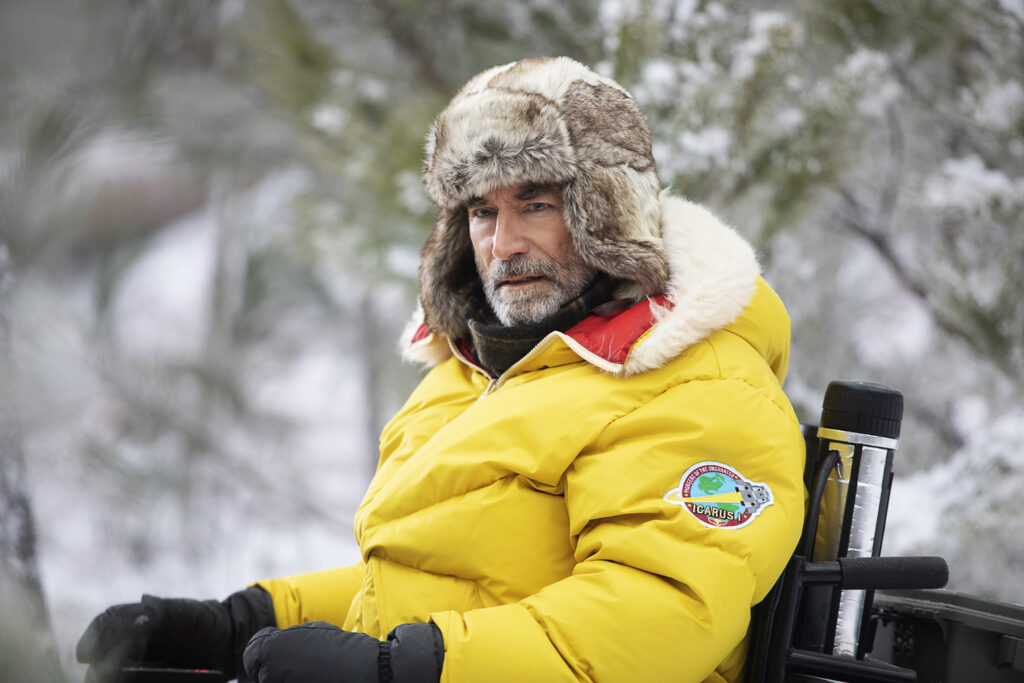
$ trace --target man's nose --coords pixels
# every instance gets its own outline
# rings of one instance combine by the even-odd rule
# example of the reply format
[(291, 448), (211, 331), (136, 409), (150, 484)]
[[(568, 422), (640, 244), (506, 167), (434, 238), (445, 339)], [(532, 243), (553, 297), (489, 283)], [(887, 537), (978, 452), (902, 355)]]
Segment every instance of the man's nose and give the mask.
[(524, 254), (529, 251), (530, 243), (527, 237), (524, 222), (513, 212), (505, 211), (499, 213), (496, 219), (496, 223), (492, 251), (493, 257), (504, 260), (519, 254)]

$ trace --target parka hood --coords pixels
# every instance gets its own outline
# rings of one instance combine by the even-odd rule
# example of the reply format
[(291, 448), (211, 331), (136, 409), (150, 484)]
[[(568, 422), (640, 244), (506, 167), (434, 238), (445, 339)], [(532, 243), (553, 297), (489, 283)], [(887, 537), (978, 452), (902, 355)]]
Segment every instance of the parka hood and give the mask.
[(469, 81), (438, 116), (427, 138), (424, 181), (429, 198), (439, 207), (436, 222), (423, 250), (420, 270), (421, 304), (427, 329), (454, 339), (466, 336), (465, 308), (471, 292), (479, 282), (468, 232), (467, 201), (498, 188), (523, 183), (557, 183), (563, 187), (564, 219), (575, 247), (587, 264), (626, 283), (625, 290), (638, 299), (664, 291), (669, 272), (662, 238), (658, 180), (647, 121), (632, 97), (615, 82), (570, 59), (561, 57), (524, 60), (487, 70)]

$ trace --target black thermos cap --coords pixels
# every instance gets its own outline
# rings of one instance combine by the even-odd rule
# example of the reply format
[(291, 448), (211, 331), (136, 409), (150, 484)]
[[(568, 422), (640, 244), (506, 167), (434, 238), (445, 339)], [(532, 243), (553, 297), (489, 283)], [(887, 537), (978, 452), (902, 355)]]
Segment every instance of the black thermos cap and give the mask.
[(824, 398), (820, 426), (847, 432), (865, 434), (895, 439), (899, 437), (903, 408), (903, 396), (901, 392), (886, 386), (877, 384), (851, 381), (831, 381), (827, 387)]

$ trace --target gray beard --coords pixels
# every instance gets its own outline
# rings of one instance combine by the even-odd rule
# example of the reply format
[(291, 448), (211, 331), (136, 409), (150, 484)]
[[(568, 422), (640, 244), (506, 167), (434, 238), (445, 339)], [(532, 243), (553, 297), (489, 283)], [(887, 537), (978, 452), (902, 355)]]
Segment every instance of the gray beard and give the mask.
[[(553, 315), (566, 303), (579, 296), (596, 273), (595, 269), (588, 267), (577, 254), (569, 262), (557, 265), (551, 262), (523, 257), (492, 261), (490, 272), (484, 273), (480, 263), (477, 264), (487, 301), (503, 326), (510, 326), (537, 323)], [(500, 289), (497, 285), (501, 280), (529, 273), (543, 275), (551, 285), (547, 292), (519, 291), (505, 287)]]

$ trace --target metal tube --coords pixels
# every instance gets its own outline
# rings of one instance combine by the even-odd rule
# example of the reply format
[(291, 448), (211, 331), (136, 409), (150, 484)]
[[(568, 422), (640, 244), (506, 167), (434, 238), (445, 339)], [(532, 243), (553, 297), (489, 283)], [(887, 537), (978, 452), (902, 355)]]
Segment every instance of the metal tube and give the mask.
[[(846, 558), (873, 557), (878, 529), (878, 523), (889, 452), (883, 449), (867, 446), (861, 446), (857, 465), (856, 490), (849, 530), (849, 543), (845, 553)], [(864, 590), (842, 590), (840, 596), (833, 653), (856, 656), (866, 595)]]

